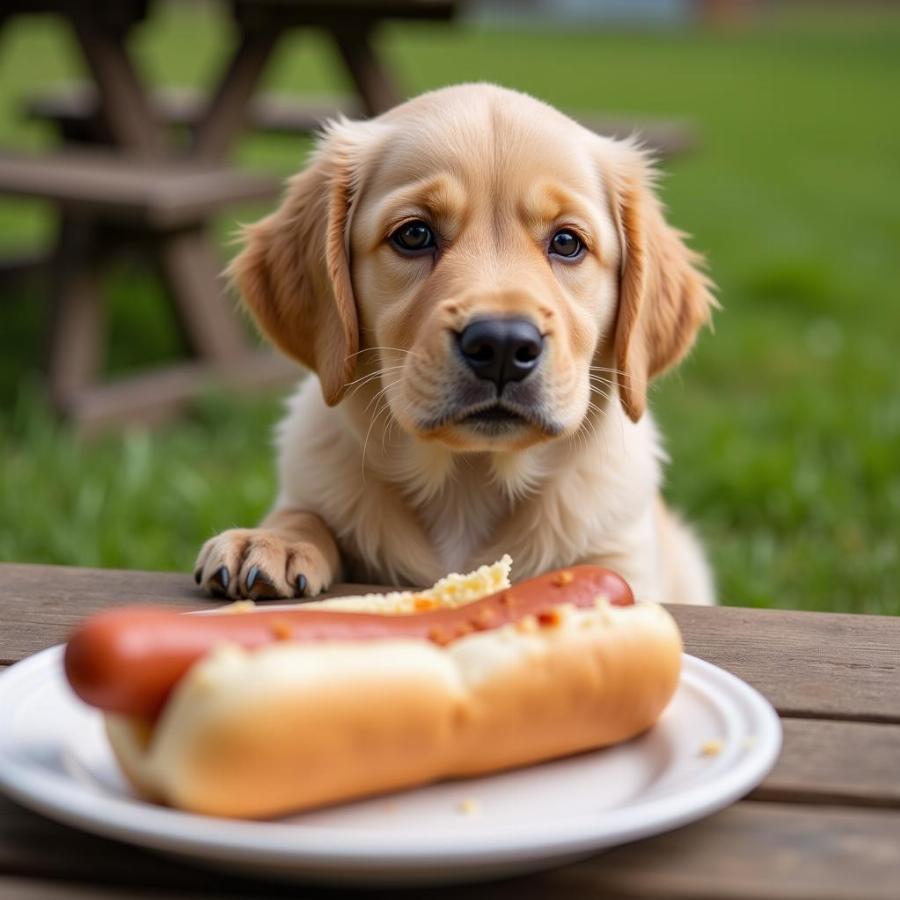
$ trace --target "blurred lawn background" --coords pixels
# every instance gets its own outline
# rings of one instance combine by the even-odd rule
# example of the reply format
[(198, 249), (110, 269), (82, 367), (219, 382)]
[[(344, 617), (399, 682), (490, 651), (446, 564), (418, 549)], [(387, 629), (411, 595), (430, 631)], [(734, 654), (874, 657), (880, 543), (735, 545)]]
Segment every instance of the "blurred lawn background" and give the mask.
[[(696, 153), (672, 163), (662, 188), (673, 222), (694, 235), (693, 244), (708, 255), (724, 308), (686, 365), (654, 390), (653, 403), (673, 458), (666, 495), (699, 527), (714, 560), (722, 601), (729, 604), (900, 614), (900, 13), (845, 10), (838, 13), (796, 12), (737, 30), (686, 28), (644, 31), (513, 31), (482, 26), (392, 26), (380, 38), (409, 93), (462, 80), (490, 80), (530, 92), (569, 111), (686, 118), (696, 125), (702, 142)], [(36, 373), (40, 360), (41, 297), (24, 289), (0, 298), (0, 560), (189, 570), (200, 542), (222, 528), (255, 523), (274, 497), (271, 432), (281, 410), (279, 396), (244, 399), (212, 394), (188, 417), (156, 431), (130, 430), (85, 443), (49, 416)], [(0, 61), (0, 144), (23, 148), (46, 146), (54, 140), (50, 129), (21, 120), (20, 105), (25, 95), (83, 74), (69, 36), (53, 20), (16, 20), (6, 31)], [(139, 33), (140, 58), (159, 84), (207, 83), (229, 41), (227, 27), (210, 6), (161, 6)], [(151, 277), (127, 263), (112, 278), (111, 371), (123, 371), (180, 354), (179, 340)], [(309, 32), (284, 43), (269, 73), (266, 86), (283, 92), (330, 92), (346, 87), (328, 44)], [(53, 218), (43, 207), (0, 202), (0, 252), (40, 247), (53, 235)], [(249, 137), (240, 149), (243, 162), (287, 174), (299, 166), (309, 145), (298, 139)], [(224, 247), (235, 220), (220, 223)]]

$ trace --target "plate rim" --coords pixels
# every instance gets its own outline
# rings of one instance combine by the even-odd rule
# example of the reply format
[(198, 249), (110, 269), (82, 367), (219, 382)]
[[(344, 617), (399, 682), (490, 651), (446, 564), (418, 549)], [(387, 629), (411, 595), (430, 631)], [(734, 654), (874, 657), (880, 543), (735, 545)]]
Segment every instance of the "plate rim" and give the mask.
[[(767, 775), (781, 750), (782, 730), (777, 712), (760, 692), (727, 670), (692, 655), (683, 654), (682, 678), (699, 683), (720, 710), (723, 695), (753, 721), (753, 743), (732, 766), (712, 772), (709, 778), (682, 791), (597, 814), (587, 813), (548, 824), (511, 826), (492, 831), (488, 842), (477, 830), (431, 841), (417, 833), (416, 846), (407, 846), (395, 832), (381, 836), (368, 829), (341, 829), (268, 822), (223, 819), (193, 814), (145, 803), (138, 818), (129, 799), (90, 795), (76, 782), (47, 775), (12, 756), (15, 741), (3, 735), (4, 699), (17, 683), (60, 663), (64, 645), (55, 645), (15, 663), (0, 675), (0, 789), (22, 805), (59, 822), (115, 840), (189, 857), (315, 869), (339, 865), (346, 869), (387, 870), (404, 866), (431, 867), (463, 862), (468, 866), (533, 858), (534, 854), (558, 857), (598, 850), (668, 831), (722, 809), (742, 797)], [(298, 840), (298, 829), (303, 828), (302, 843)], [(215, 831), (208, 831), (208, 823), (215, 823)]]

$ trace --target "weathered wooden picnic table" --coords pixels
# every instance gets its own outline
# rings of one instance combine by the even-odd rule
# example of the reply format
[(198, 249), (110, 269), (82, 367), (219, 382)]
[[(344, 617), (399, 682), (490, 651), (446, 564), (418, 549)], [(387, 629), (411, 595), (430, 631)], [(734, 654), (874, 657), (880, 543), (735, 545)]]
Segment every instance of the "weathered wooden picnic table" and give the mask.
[[(278, 179), (241, 171), (227, 159), (247, 127), (291, 135), (311, 130), (339, 108), (353, 115), (377, 115), (405, 98), (374, 38), (382, 24), (391, 20), (446, 21), (455, 15), (457, 0), (227, 0), (218, 4), (234, 31), (234, 44), (213, 84), (200, 91), (158, 91), (142, 76), (131, 37), (154, 12), (155, 0), (4, 0), (0, 5), (0, 28), (22, 15), (51, 14), (67, 26), (82, 57), (90, 81), (41, 97), (23, 98), (30, 116), (55, 123), (63, 139), (62, 149), (43, 157), (0, 154), (0, 192), (42, 200), (58, 207), (61, 225), (51, 257), (0, 262), (0, 275), (43, 269), (51, 274), (47, 365), (50, 396), (56, 408), (88, 429), (129, 418), (145, 421), (164, 415), (204, 389), (209, 378), (250, 385), (285, 380), (295, 373), (276, 356), (254, 353), (217, 275), (220, 265), (210, 223), (227, 205), (252, 200), (275, 200)], [(102, 278), (113, 257), (136, 248), (154, 262), (163, 279), (191, 361), (108, 382), (101, 377), (106, 336)], [(302, 27), (324, 32), (336, 48), (354, 95), (335, 102), (261, 95), (258, 89), (271, 58), (288, 34)], [(583, 123), (604, 133), (626, 135), (636, 130), (661, 156), (679, 152), (692, 145), (693, 132), (680, 122), (645, 122), (588, 116)], [(173, 199), (180, 202), (181, 215), (174, 221), (169, 214)]]
[[(772, 773), (749, 796), (721, 813), (661, 836), (637, 842), (553, 871), (490, 884), (412, 892), (414, 897), (478, 900), (549, 898), (718, 898), (739, 900), (897, 898), (900, 884), (900, 618), (723, 608), (671, 608), (683, 631), (687, 651), (735, 673), (765, 694), (778, 709), (784, 728), (784, 749)], [(292, 896), (338, 898), (340, 892), (271, 884), (197, 869), (47, 821), (5, 799), (0, 799), (0, 897), (102, 900)], [(0, 566), (0, 667), (64, 639), (81, 616), (112, 606), (140, 602), (166, 603), (185, 610), (213, 605), (195, 587), (190, 575), (6, 564)], [(334, 593), (360, 592), (362, 585), (339, 585)]]
[[(371, 39), (379, 23), (392, 18), (446, 19), (453, 13), (453, 0), (235, 0), (221, 4), (237, 32), (234, 49), (210, 91), (196, 105), (188, 142), (177, 143), (136, 61), (130, 37), (155, 6), (150, 0), (6, 0), (0, 4), (0, 27), (20, 15), (46, 14), (57, 17), (70, 29), (91, 78), (92, 107), (87, 117), (93, 122), (100, 150), (72, 152), (70, 147), (43, 157), (0, 154), (0, 192), (50, 201), (60, 209), (59, 235), (48, 267), (52, 277), (47, 366), (51, 400), (58, 409), (90, 428), (112, 419), (157, 417), (200, 392), (210, 377), (248, 384), (284, 380), (295, 373), (278, 356), (255, 354), (218, 276), (221, 267), (211, 230), (213, 216), (226, 205), (249, 200), (272, 200), (278, 195), (278, 180), (242, 172), (226, 162), (247, 122), (251, 102), (267, 64), (280, 39), (293, 28), (310, 26), (323, 29), (332, 36), (366, 114), (379, 114), (402, 99)], [(125, 244), (149, 256), (161, 273), (194, 364), (167, 367), (109, 385), (100, 377), (105, 339), (101, 275)], [(171, 200), (186, 193), (190, 215), (163, 222)]]

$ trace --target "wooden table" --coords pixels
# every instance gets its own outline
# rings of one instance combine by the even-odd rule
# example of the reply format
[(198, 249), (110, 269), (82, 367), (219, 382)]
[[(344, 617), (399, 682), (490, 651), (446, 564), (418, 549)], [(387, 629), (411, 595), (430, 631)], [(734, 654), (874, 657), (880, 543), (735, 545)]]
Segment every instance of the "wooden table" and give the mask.
[[(402, 99), (382, 58), (376, 53), (371, 38), (380, 22), (390, 19), (448, 19), (454, 12), (453, 0), (234, 0), (221, 4), (235, 25), (235, 47), (207, 96), (185, 144), (175, 141), (136, 62), (129, 38), (153, 8), (153, 0), (5, 0), (0, 6), (0, 26), (16, 15), (43, 13), (59, 17), (69, 28), (91, 76), (102, 140), (108, 144), (108, 157), (91, 161), (99, 176), (85, 183), (82, 158), (62, 153), (38, 162), (28, 173), (38, 179), (49, 165), (64, 183), (61, 191), (34, 194), (57, 204), (61, 221), (55, 250), (49, 264), (52, 276), (47, 362), (50, 397), (57, 409), (89, 429), (113, 420), (158, 418), (166, 409), (174, 409), (204, 389), (207, 377), (218, 378), (234, 364), (246, 379), (263, 383), (295, 377), (295, 371), (267, 354), (257, 359), (218, 275), (221, 266), (211, 231), (211, 218), (222, 206), (242, 199), (242, 184), (236, 184), (225, 161), (245, 127), (251, 101), (272, 54), (283, 36), (296, 27), (315, 26), (332, 36), (366, 114), (378, 115)], [(100, 376), (105, 343), (104, 304), (100, 278), (112, 249), (119, 253), (125, 240), (151, 259), (163, 278), (189, 353), (208, 368), (196, 379), (197, 366), (175, 367), (124, 381), (109, 391)], [(147, 189), (157, 188), (146, 163), (153, 163), (164, 194), (175, 192), (186, 162), (219, 184), (219, 203), (212, 199), (196, 220), (161, 229), (146, 214), (124, 228), (119, 209), (99, 210), (123, 180), (148, 182)], [(23, 194), (16, 181), (0, 171), (0, 192)], [(275, 200), (279, 185), (260, 181), (255, 194)]]
[[(773, 772), (745, 800), (705, 820), (662, 836), (628, 845), (554, 871), (486, 885), (413, 892), (405, 896), (503, 900), (543, 898), (733, 898), (737, 900), (896, 898), (900, 895), (900, 618), (721, 608), (673, 608), (689, 652), (732, 671), (763, 692), (778, 709), (784, 725), (785, 747)], [(233, 897), (339, 897), (339, 892), (273, 885), (207, 872), (55, 824), (0, 798), (0, 897), (102, 900)], [(187, 575), (0, 564), (0, 667), (61, 640), (84, 614), (126, 602), (164, 602), (185, 609), (211, 606)], [(359, 586), (341, 585), (338, 593), (358, 592)], [(404, 896), (393, 890), (383, 897)]]

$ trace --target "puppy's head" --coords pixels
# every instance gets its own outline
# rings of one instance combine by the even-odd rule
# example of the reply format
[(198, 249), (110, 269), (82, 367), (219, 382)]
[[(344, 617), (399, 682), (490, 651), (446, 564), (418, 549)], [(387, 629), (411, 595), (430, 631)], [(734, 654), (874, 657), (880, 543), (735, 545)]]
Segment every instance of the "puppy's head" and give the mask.
[(557, 111), (527, 96), (486, 85), (466, 85), (423, 95), (368, 123), (337, 122), (327, 130), (309, 167), (291, 181), (281, 208), (247, 230), (247, 246), (231, 266), (245, 302), (263, 330), (278, 347), (317, 372), (328, 404), (339, 403), (354, 382), (378, 384), (391, 415), (409, 433), (462, 450), (511, 450), (578, 431), (603, 397), (615, 391), (627, 415), (635, 421), (644, 413), (648, 381), (684, 356), (714, 303), (696, 257), (665, 221), (652, 187), (652, 170), (635, 146), (598, 137)]

